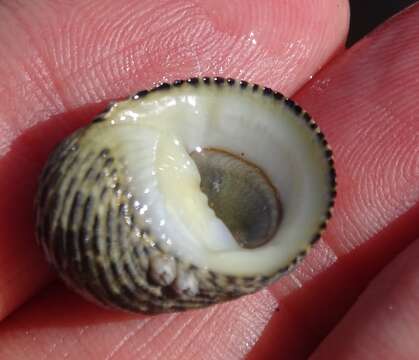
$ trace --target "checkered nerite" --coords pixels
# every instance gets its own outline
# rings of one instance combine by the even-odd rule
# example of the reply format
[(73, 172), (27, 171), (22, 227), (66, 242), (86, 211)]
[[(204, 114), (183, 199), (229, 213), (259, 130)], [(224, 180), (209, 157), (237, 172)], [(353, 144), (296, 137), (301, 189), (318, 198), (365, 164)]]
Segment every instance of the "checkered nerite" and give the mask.
[(49, 158), (40, 178), (36, 203), (37, 235), (48, 260), (71, 287), (86, 297), (108, 307), (137, 312), (165, 312), (201, 307), (235, 298), (258, 290), (274, 281), (291, 268), (320, 236), (330, 218), (336, 192), (335, 173), (331, 151), (321, 131), (309, 115), (291, 100), (272, 90), (242, 81), (219, 78), (193, 78), (139, 92), (128, 99), (113, 103), (88, 126), (77, 131), (61, 143)]

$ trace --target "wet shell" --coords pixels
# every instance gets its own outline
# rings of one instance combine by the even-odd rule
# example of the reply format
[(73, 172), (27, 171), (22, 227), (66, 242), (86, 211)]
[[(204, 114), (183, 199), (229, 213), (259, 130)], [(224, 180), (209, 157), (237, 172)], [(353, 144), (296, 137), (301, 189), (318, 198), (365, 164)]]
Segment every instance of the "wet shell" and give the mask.
[(258, 290), (274, 281), (291, 268), (320, 236), (330, 218), (335, 196), (335, 173), (331, 152), (322, 133), (310, 116), (291, 100), (272, 90), (242, 81), (219, 78), (192, 79), (161, 85), (149, 91), (142, 91), (127, 100), (114, 103), (88, 126), (77, 131), (61, 143), (50, 157), (41, 175), (36, 202), (37, 235), (48, 260), (69, 285), (84, 296), (107, 307), (139, 312), (161, 312), (201, 307), (235, 298)]

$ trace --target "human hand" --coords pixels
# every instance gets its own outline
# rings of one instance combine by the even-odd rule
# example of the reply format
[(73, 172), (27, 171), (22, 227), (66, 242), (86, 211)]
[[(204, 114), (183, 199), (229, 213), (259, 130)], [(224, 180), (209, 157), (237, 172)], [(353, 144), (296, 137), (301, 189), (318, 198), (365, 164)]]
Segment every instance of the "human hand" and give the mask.
[[(53, 1), (39, 0), (16, 2), (7, 0), (0, 3), (0, 129), (0, 317), (11, 315), (0, 324), (0, 359), (241, 359), (297, 359), (306, 357), (340, 319), (379, 270), (386, 267), (313, 356), (320, 359), (363, 358), (368, 354), (391, 358), (412, 358), (419, 353), (416, 340), (418, 291), (416, 278), (419, 249), (416, 241), (393, 262), (388, 262), (419, 235), (415, 221), (419, 214), (418, 167), (419, 106), (417, 102), (419, 69), (419, 6), (412, 7), (350, 50), (343, 49), (349, 18), (347, 1), (308, 0), (275, 2), (229, 1), (123, 1)], [(128, 95), (157, 82), (204, 75), (239, 78), (268, 86), (296, 99), (316, 120), (326, 134), (334, 151), (338, 176), (338, 196), (334, 216), (324, 237), (296, 270), (266, 290), (233, 302), (191, 312), (155, 316), (133, 315), (105, 310), (88, 303), (58, 283), (49, 284), (53, 278), (34, 239), (32, 203), (37, 176), (50, 150), (70, 132), (88, 122), (110, 100)]]

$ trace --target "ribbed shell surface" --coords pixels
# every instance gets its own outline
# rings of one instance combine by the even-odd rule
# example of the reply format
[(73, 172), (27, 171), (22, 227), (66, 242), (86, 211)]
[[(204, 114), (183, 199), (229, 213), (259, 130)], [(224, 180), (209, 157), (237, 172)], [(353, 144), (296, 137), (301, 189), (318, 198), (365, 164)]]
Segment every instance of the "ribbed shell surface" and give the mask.
[[(159, 312), (200, 307), (227, 300), (255, 291), (275, 280), (297, 262), (304, 252), (287, 267), (270, 276), (243, 277), (220, 274), (196, 266), (174, 256), (177, 275), (192, 274), (199, 280), (199, 290), (197, 294), (177, 293), (171, 286), (161, 285), (150, 276), (150, 258), (167, 256), (167, 250), (152, 239), (150, 230), (138, 210), (138, 205), (129, 187), (124, 166), (124, 158), (115, 154), (111, 146), (85, 146), (92, 130), (107, 124), (99, 117), (92, 124), (76, 132), (59, 145), (49, 159), (40, 178), (37, 199), (37, 235), (49, 261), (71, 287), (83, 295), (107, 307), (137, 312)], [(319, 142), (325, 142), (325, 156), (329, 158), (331, 166), (331, 207), (335, 193), (333, 162), (323, 136), (319, 131)], [(267, 95), (276, 97), (301, 113), (301, 108), (269, 89), (259, 89)], [(305, 112), (300, 118), (310, 127), (318, 128)], [(311, 243), (318, 239), (325, 225), (321, 225), (318, 234), (314, 234)], [(196, 86), (195, 80), (189, 84), (183, 86)], [(140, 96), (147, 95), (143, 91)]]

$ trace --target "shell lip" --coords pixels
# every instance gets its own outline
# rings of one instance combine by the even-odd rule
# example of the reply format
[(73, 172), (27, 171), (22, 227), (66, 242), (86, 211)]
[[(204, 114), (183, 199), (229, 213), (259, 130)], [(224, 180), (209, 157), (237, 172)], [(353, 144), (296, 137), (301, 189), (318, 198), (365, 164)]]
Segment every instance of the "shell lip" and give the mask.
[[(332, 150), (324, 134), (314, 119), (295, 101), (270, 87), (262, 86), (256, 83), (242, 79), (238, 80), (230, 77), (216, 76), (204, 76), (200, 77), (191, 77), (184, 79), (178, 79), (171, 82), (161, 82), (151, 88), (140, 90), (127, 99), (139, 100), (156, 91), (166, 91), (183, 86), (213, 86), (217, 87), (222, 86), (236, 86), (242, 89), (251, 89), (251, 91), (259, 93), (263, 96), (271, 97), (276, 100), (286, 105), (299, 118), (303, 120), (308, 128), (316, 133), (316, 137), (319, 143), (324, 149), (324, 153), (329, 169), (329, 180), (330, 184), (329, 203), (326, 211), (323, 216), (324, 220), (319, 224), (317, 232), (314, 233), (311, 240), (298, 253), (290, 262), (287, 268), (277, 271), (281, 274), (290, 270), (304, 258), (307, 253), (321, 238), (326, 229), (331, 218), (334, 210), (337, 193), (337, 185), (334, 155)], [(111, 110), (115, 103), (111, 102), (107, 109), (100, 115), (104, 115)]]

